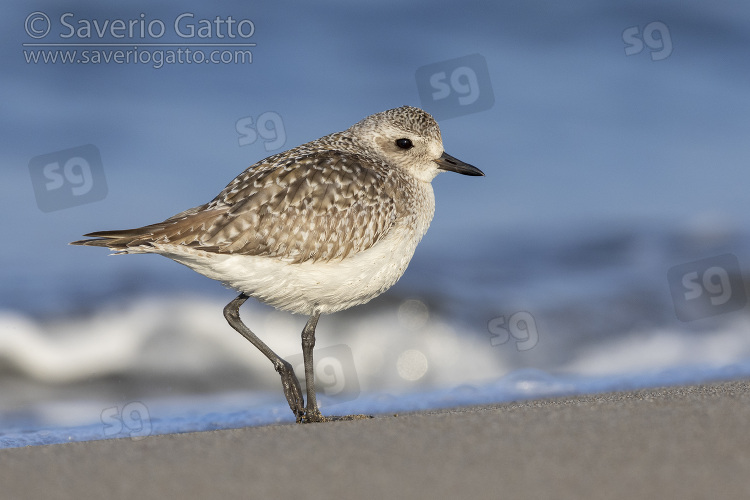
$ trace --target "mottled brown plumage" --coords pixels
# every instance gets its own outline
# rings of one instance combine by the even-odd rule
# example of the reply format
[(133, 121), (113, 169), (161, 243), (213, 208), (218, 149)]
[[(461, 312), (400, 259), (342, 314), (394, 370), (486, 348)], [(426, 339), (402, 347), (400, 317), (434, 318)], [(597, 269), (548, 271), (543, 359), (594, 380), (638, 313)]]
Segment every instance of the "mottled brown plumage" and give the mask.
[(360, 155), (335, 151), (300, 156), (292, 161), (261, 162), (246, 171), (211, 202), (174, 216), (161, 223), (132, 230), (99, 232), (86, 235), (105, 239), (75, 243), (104, 246), (127, 253), (148, 251), (156, 244), (186, 245), (207, 252), (274, 257), (293, 263), (344, 258), (351, 253), (368, 249), (390, 229), (397, 215), (398, 184), (403, 183), (402, 174), (388, 169), (386, 164), (369, 161)]
[[(71, 244), (108, 247), (121, 253), (146, 253), (156, 251), (156, 245), (182, 245), (207, 252), (272, 257), (293, 263), (338, 259), (368, 249), (387, 233), (398, 215), (403, 215), (407, 204), (397, 202), (408, 182), (402, 171), (392, 168), (347, 132), (333, 134), (265, 159), (251, 166), (236, 178), (211, 202), (177, 214), (162, 222), (131, 230), (103, 231), (85, 234), (100, 239), (75, 241)], [(409, 108), (416, 111), (412, 116), (390, 110), (383, 113), (382, 119), (393, 121), (405, 130), (440, 139), (439, 127), (430, 116), (416, 108)]]

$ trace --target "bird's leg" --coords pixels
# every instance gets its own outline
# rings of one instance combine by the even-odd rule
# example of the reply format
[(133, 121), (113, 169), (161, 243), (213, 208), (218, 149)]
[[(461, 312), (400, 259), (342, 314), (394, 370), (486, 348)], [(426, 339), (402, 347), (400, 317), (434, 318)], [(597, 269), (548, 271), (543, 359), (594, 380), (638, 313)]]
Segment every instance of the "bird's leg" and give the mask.
[(240, 295), (227, 305), (224, 309), (224, 315), (230, 325), (266, 356), (273, 364), (276, 371), (280, 374), (285, 396), (291, 409), (295, 415), (297, 422), (301, 422), (305, 415), (304, 402), (301, 389), (299, 382), (294, 373), (292, 366), (274, 352), (264, 343), (241, 321), (239, 314), (239, 308), (249, 297), (242, 292)]
[(320, 312), (315, 312), (310, 318), (306, 324), (302, 332), (302, 346), (304, 363), (307, 398), (307, 403), (304, 422), (322, 422), (327, 420), (320, 412), (317, 405), (314, 383), (314, 372), (313, 351), (315, 343), (315, 330), (320, 316)]
[(371, 416), (365, 415), (329, 416), (323, 416), (317, 406), (316, 396), (314, 384), (314, 370), (313, 351), (315, 343), (315, 331), (320, 316), (320, 312), (315, 312), (309, 319), (302, 332), (302, 344), (305, 372), (307, 399), (307, 404), (304, 418), (300, 421), (303, 423), (336, 421), (343, 420), (355, 420), (372, 418)]

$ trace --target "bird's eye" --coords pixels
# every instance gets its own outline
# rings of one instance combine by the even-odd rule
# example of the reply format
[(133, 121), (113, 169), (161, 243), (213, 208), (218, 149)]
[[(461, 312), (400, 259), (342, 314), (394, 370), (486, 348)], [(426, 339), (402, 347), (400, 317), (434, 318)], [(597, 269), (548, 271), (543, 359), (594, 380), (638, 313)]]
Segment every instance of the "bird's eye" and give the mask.
[(407, 150), (413, 147), (413, 144), (411, 140), (407, 138), (396, 139), (395, 143), (398, 147), (402, 149)]

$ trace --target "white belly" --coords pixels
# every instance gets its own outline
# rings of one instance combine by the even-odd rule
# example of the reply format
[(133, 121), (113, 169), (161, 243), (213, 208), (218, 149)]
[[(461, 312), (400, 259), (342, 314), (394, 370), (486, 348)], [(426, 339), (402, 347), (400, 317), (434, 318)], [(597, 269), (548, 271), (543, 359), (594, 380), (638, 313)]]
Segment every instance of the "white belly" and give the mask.
[(395, 284), (405, 271), (426, 228), (409, 227), (405, 224), (396, 227), (384, 238), (367, 250), (346, 258), (340, 261), (291, 263), (268, 257), (220, 254), (193, 251), (176, 253), (163, 250), (160, 253), (200, 273), (279, 309), (309, 315), (316, 310), (324, 314), (339, 311), (366, 302), (379, 295)]

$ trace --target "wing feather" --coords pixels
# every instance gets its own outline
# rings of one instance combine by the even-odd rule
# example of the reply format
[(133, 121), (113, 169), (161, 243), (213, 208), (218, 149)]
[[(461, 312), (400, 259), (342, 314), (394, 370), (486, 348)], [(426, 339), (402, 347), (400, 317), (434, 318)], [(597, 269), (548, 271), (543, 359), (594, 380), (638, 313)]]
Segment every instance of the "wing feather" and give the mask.
[(182, 212), (160, 223), (132, 230), (99, 232), (90, 234), (101, 239), (81, 241), (75, 243), (109, 247), (118, 250), (147, 251), (148, 247), (166, 248), (171, 245), (184, 245), (212, 253), (250, 255), (274, 257), (292, 262), (336, 260), (371, 247), (389, 231), (397, 216), (395, 181), (388, 166), (360, 155), (336, 151), (309, 153), (280, 163), (272, 157), (240, 174), (210, 203)]

